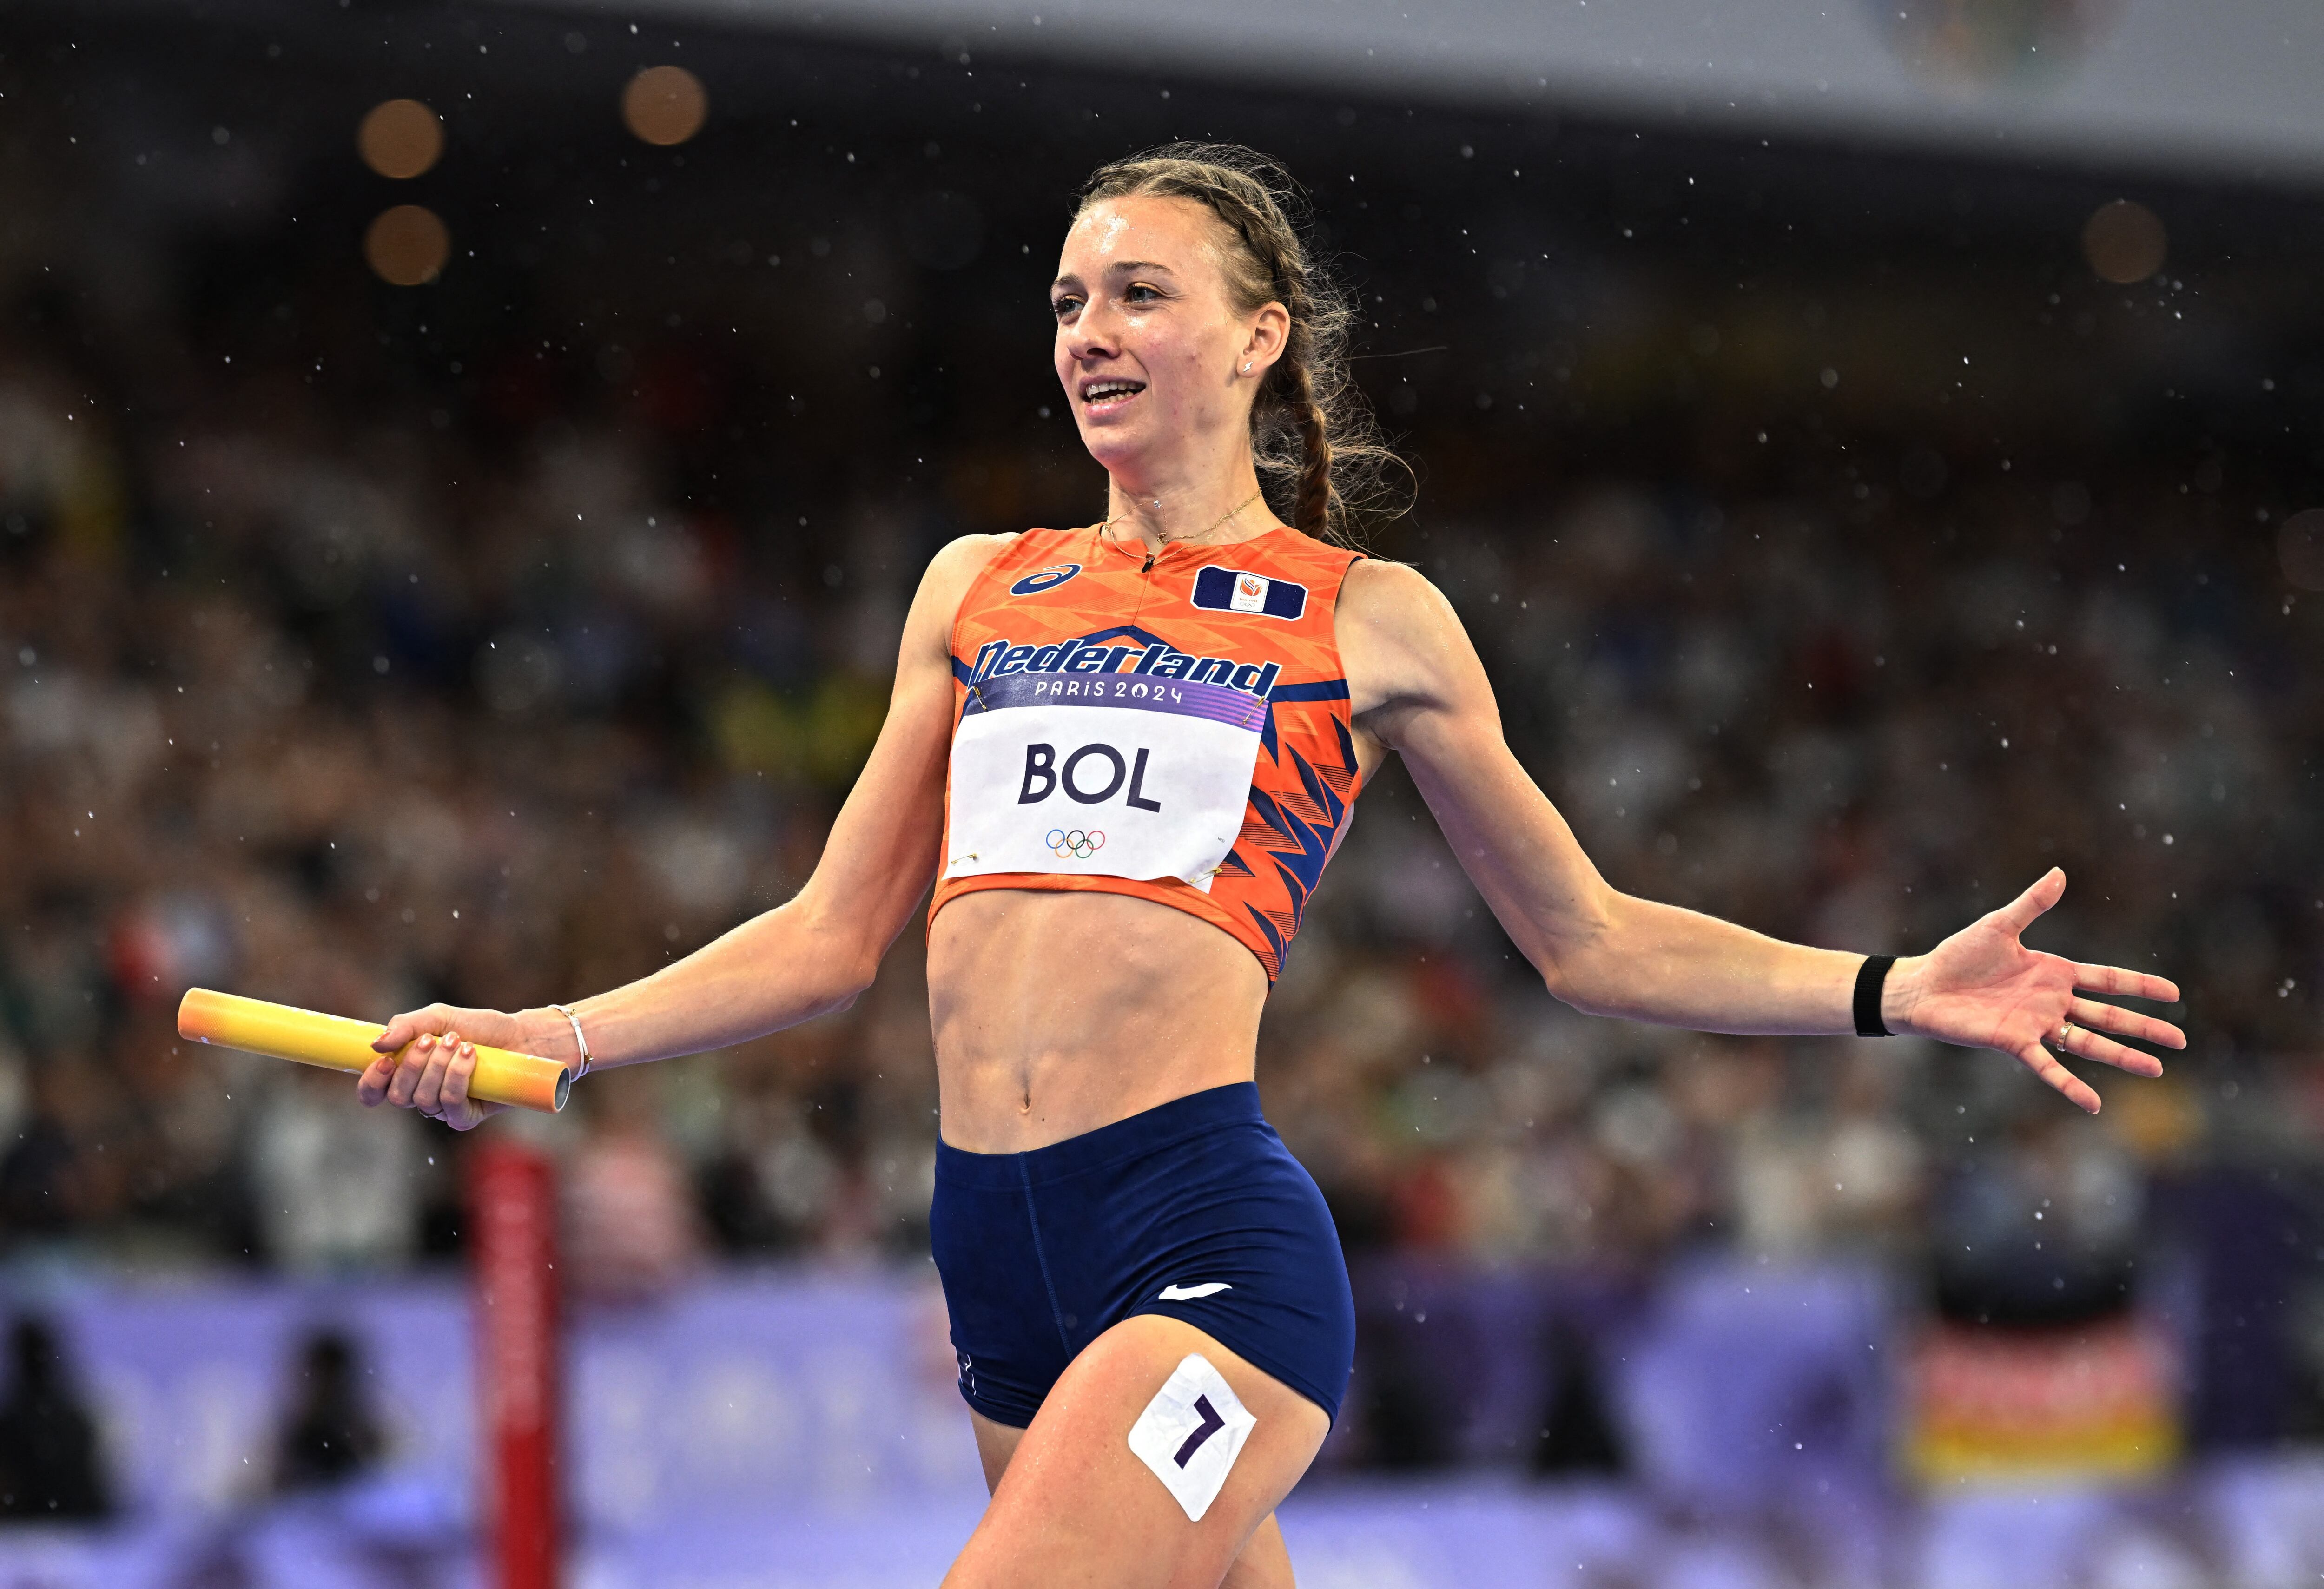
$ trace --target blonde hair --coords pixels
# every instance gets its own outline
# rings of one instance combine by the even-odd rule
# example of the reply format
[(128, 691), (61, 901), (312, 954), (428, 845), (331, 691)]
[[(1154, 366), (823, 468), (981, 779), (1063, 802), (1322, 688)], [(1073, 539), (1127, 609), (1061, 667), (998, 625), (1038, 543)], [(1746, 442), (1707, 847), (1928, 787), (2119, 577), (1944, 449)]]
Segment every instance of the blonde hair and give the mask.
[(1076, 204), (1076, 217), (1093, 204), (1129, 196), (1178, 197), (1207, 206), (1238, 245), (1220, 251), (1229, 291), (1240, 313), (1280, 301), (1291, 321), (1283, 354), (1263, 378), (1250, 416), (1254, 456), (1270, 505), (1295, 528), (1325, 540), (1352, 546), (1364, 521), (1403, 511), (1406, 496), (1391, 476), (1410, 473), (1381, 439), (1369, 406), (1350, 375), (1346, 342), (1356, 314), (1344, 290), (1312, 255), (1302, 236), (1307, 210), (1298, 189), (1278, 162), (1241, 145), (1178, 143), (1104, 165), (1093, 174)]

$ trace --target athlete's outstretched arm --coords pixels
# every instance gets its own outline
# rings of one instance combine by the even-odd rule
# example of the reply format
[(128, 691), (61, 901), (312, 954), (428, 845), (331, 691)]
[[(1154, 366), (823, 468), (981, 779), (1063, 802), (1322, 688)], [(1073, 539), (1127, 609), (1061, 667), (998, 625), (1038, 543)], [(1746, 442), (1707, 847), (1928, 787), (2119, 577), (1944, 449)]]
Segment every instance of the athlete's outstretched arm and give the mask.
[[(1506, 929), (1560, 999), (1587, 1012), (1733, 1033), (1846, 1034), (1853, 1031), (1852, 993), (1863, 956), (1784, 943), (1696, 912), (1628, 895), (1609, 885), (1505, 744), (1490, 685), (1466, 633), (1443, 595), (1410, 568), (1367, 561), (1352, 568), (1339, 605), (1338, 633), (1359, 728), (1400, 753), (1459, 859)], [(2185, 1036), (2174, 1025), (2081, 995), (2086, 993), (2175, 1002), (2179, 992), (2168, 980), (2120, 968), (2078, 964), (2024, 947), (2019, 936), (2064, 892), (2064, 873), (2054, 869), (2015, 901), (1946, 939), (1929, 954), (1900, 959), (1886, 981), (1881, 1014), (1889, 1030), (2010, 1053), (2085, 1111), (2097, 1112), (2098, 1095), (2052, 1056), (2044, 1044), (2144, 1076), (2161, 1074), (2161, 1061), (2101, 1034), (2108, 1032), (2182, 1049)]]
[[(597, 1068), (727, 1046), (848, 1006), (872, 978), (881, 958), (928, 887), (936, 869), (954, 702), (949, 633), (964, 592), (999, 544), (994, 537), (974, 536), (953, 542), (932, 561), (907, 618), (890, 707), (868, 762), (838, 815), (816, 870), (798, 895), (648, 977), (576, 1003)], [(570, 1025), (552, 1010), (507, 1013), (437, 1006), (395, 1017), (375, 1044), (383, 1056), (357, 1082), (362, 1102), (415, 1106), (464, 1130), (493, 1111), (466, 1098), (476, 1042), (573, 1060), (578, 1056)]]

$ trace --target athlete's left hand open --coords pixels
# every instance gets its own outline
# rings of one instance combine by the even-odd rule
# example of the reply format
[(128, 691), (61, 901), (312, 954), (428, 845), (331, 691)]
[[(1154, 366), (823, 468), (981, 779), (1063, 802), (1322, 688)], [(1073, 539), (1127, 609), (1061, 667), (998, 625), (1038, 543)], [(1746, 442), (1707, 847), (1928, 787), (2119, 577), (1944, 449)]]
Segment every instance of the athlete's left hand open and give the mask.
[(1884, 1004), (1884, 1020), (1892, 1030), (2010, 1054), (2085, 1112), (2096, 1114), (2101, 1104), (2096, 1093), (2061, 1064), (2051, 1048), (2144, 1077), (2162, 1075), (2162, 1061), (2102, 1034), (2112, 1033), (2181, 1050), (2187, 1041), (2179, 1027), (2081, 993), (2177, 1002), (2180, 990), (2167, 979), (2117, 967), (2082, 964), (2024, 947), (2021, 934), (2061, 898), (2067, 882), (2061, 870), (2054, 868), (2015, 900), (1942, 941), (1931, 954), (1895, 966)]

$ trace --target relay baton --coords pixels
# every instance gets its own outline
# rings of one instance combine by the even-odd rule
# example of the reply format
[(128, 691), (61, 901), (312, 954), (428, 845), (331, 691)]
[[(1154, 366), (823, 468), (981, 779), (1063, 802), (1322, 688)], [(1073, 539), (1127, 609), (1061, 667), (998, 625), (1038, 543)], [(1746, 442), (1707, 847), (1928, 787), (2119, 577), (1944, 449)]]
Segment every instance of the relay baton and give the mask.
[[(201, 988), (190, 988), (183, 997), (177, 1029), (184, 1039), (335, 1070), (359, 1074), (383, 1056), (371, 1046), (385, 1029), (380, 1025)], [(475, 1044), (476, 1059), (467, 1092), (472, 1099), (548, 1113), (561, 1111), (567, 1099), (572, 1077), (566, 1066), (553, 1059)]]

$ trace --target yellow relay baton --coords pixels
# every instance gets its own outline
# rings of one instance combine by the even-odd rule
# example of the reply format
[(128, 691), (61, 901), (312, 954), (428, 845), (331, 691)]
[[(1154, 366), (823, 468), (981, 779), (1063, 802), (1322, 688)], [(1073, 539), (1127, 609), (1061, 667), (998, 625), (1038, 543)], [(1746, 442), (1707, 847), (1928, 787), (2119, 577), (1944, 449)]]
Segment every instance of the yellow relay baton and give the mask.
[[(382, 1056), (371, 1045), (385, 1030), (384, 1026), (201, 988), (191, 988), (182, 997), (177, 1028), (184, 1039), (347, 1073), (361, 1073)], [(467, 1092), (472, 1099), (548, 1113), (562, 1111), (570, 1092), (571, 1073), (560, 1061), (476, 1044), (476, 1061)]]

